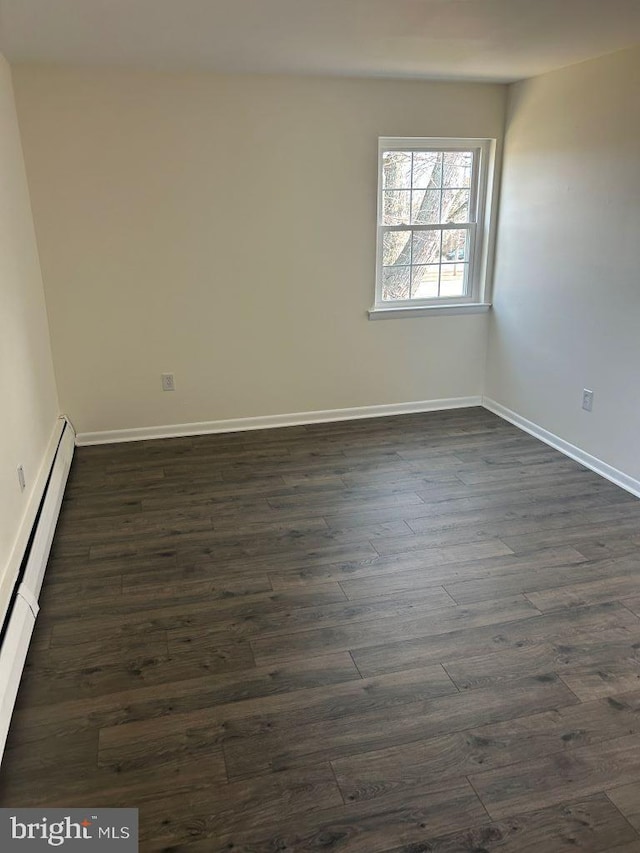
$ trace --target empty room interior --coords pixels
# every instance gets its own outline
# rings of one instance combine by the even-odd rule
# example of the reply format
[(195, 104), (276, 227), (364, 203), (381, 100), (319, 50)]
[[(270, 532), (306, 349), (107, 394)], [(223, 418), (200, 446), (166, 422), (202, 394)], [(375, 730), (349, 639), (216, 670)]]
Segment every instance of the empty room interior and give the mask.
[(33, 0), (0, 0), (0, 624), (0, 851), (48, 849), (205, 853), (563, 853), (640, 853), (640, 2), (636, 0)]

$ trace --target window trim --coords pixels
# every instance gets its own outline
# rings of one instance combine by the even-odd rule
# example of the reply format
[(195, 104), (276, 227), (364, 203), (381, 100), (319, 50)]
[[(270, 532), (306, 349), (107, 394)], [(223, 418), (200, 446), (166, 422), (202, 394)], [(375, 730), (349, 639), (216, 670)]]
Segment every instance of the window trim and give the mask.
[[(379, 137), (378, 142), (378, 186), (377, 193), (375, 302), (368, 315), (372, 319), (407, 316), (432, 316), (439, 310), (448, 313), (477, 313), (490, 307), (488, 300), (488, 280), (490, 264), (492, 195), (495, 161), (496, 139), (485, 138)], [(470, 210), (474, 211), (475, 221), (464, 223), (440, 223), (436, 225), (386, 226), (382, 224), (383, 202), (383, 153), (387, 151), (474, 151), (474, 160), (471, 185)], [(456, 229), (462, 228), (469, 231), (470, 249), (468, 294), (458, 297), (436, 297), (425, 299), (382, 300), (382, 274), (383, 236), (387, 231), (400, 230), (426, 231)], [(475, 306), (479, 311), (470, 311), (471, 306)]]

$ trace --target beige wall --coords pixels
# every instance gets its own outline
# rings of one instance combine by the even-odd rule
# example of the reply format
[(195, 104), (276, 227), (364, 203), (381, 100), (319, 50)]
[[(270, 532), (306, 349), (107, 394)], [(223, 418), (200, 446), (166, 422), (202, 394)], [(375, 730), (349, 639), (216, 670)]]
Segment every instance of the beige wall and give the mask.
[[(638, 245), (640, 230), (640, 51), (634, 48), (513, 86), (509, 103), (497, 254), (496, 277), (486, 385), (486, 395), (634, 478), (640, 479), (640, 282)], [(587, 414), (580, 407), (583, 387), (594, 391), (593, 411)]]
[[(20, 66), (14, 69), (18, 108), (50, 315), (51, 333), (62, 405), (82, 432), (476, 395), (482, 392), (487, 315), (368, 322), (374, 287), (377, 136), (502, 136), (506, 86), (365, 80), (144, 73)], [(162, 393), (159, 374), (175, 371), (177, 392)]]
[[(0, 440), (2, 464), (0, 468), (0, 617), (4, 609), (16, 566), (17, 556), (14, 551), (37, 476), (59, 412), (50, 349), (43, 290), (13, 96), (11, 74), (8, 64), (0, 56), (0, 402)], [(17, 468), (21, 463), (24, 467), (28, 487), (22, 493), (18, 485)]]

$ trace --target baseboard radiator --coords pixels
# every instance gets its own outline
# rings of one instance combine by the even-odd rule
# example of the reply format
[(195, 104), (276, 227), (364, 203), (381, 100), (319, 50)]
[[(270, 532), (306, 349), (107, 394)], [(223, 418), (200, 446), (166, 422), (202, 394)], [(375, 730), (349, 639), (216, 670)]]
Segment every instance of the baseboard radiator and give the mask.
[(22, 673), (39, 608), (38, 601), (74, 451), (75, 435), (72, 426), (63, 419), (59, 439), (31, 534), (2, 629), (2, 643), (0, 649), (0, 759), (3, 754)]

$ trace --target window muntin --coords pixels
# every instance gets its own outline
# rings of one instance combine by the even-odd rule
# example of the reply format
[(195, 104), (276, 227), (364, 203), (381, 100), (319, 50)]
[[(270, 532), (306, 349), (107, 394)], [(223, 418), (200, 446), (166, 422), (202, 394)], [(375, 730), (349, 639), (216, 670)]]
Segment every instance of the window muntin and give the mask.
[(489, 140), (402, 140), (382, 138), (379, 147), (378, 259), (377, 267), (376, 307), (385, 307), (470, 302), (478, 300), (480, 287), (476, 247), (483, 218)]

